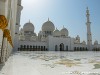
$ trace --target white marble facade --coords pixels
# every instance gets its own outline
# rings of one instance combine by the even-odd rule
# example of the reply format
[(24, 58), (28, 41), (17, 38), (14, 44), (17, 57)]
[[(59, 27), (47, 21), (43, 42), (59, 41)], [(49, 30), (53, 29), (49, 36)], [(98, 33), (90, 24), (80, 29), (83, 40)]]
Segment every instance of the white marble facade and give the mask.
[(48, 20), (45, 22), (44, 22), (39, 33), (37, 34), (34, 32), (35, 28), (33, 24), (30, 21), (23, 26), (24, 27), (20, 29), (19, 34), (19, 45), (18, 50), (23, 50), (27, 51), (25, 50), (34, 51), (46, 51), (44, 50), (49, 51), (80, 51), (84, 50), (82, 51), (89, 50), (100, 50), (100, 44), (98, 44), (98, 41), (95, 41), (93, 45), (92, 44), (91, 26), (90, 23), (91, 25), (90, 21), (89, 17), (90, 17), (89, 13), (89, 9), (87, 8), (86, 12), (87, 22), (86, 21), (87, 29), (87, 42), (83, 40), (83, 42), (80, 42), (80, 38), (78, 34), (74, 39), (73, 37), (69, 36), (69, 32), (68, 29), (63, 26), (64, 27), (60, 30), (59, 30), (56, 28), (55, 27), (54, 23), (49, 20), (49, 17)]

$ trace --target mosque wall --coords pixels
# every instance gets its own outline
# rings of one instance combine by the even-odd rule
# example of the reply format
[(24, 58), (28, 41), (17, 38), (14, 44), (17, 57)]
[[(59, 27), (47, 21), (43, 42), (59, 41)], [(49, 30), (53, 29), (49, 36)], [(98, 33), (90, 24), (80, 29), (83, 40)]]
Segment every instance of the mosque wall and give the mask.
[(57, 46), (57, 50), (60, 51), (62, 50), (60, 49), (62, 44), (62, 46), (64, 46), (63, 50), (64, 48), (64, 51), (68, 51), (73, 50), (73, 39), (69, 37), (68, 38), (58, 37), (49, 36), (48, 38), (49, 40), (48, 44), (48, 48), (51, 52), (52, 51), (56, 50), (56, 46)]
[(47, 48), (47, 43), (45, 42), (39, 42), (27, 41), (19, 41), (19, 46), (22, 45), (33, 45), (37, 46), (35, 45), (40, 46), (46, 46)]
[(85, 44), (80, 43), (78, 44), (74, 44), (74, 52), (75, 50), (80, 51), (86, 51), (87, 49), (87, 45)]
[[(46, 46), (46, 50), (51, 51), (82, 51), (93, 50), (93, 48), (90, 48), (91, 46), (96, 48), (100, 47), (100, 45), (98, 45), (98, 41), (96, 41), (94, 42), (94, 46), (92, 46), (92, 37), (90, 29), (91, 30), (90, 24), (92, 24), (89, 21), (89, 16), (90, 18), (88, 7), (86, 11), (87, 23), (86, 22), (87, 26), (87, 33), (90, 35), (86, 35), (89, 37), (87, 38), (88, 40), (86, 45), (86, 41), (82, 41), (81, 43), (79, 35), (78, 35), (74, 38), (70, 36), (69, 37), (69, 33), (68, 29), (63, 26), (64, 27), (60, 30), (56, 28), (55, 30), (55, 26), (53, 22), (49, 20), (49, 17), (48, 20), (45, 22), (44, 22), (39, 33), (38, 32), (38, 36), (34, 31), (35, 31), (35, 27), (30, 20), (29, 22), (28, 22), (24, 24), (23, 29), (22, 27), (20, 31), (18, 31), (19, 27), (15, 27), (17, 28), (16, 31), (19, 32), (19, 36), (18, 36), (15, 37), (15, 44), (16, 50), (19, 48), (21, 48), (21, 51), (23, 48), (24, 50), (27, 45), (27, 49), (30, 50), (32, 49), (38, 51), (38, 48), (40, 48), (40, 46), (45, 48)], [(17, 15), (20, 16), (16, 19), (18, 19), (18, 22), (16, 22), (20, 24), (20, 19), (21, 9), (19, 10)], [(18, 43), (19, 45), (17, 48)], [(33, 47), (35, 46), (36, 48)], [(19, 37), (19, 39), (17, 38)], [(19, 42), (17, 41), (19, 40)], [(30, 49), (29, 47), (30, 45)]]
[(100, 44), (96, 44), (98, 45), (94, 45), (92, 46), (94, 51), (100, 51)]
[(0, 63), (5, 63), (6, 59), (7, 60), (11, 53), (13, 48), (14, 35), (15, 31), (16, 16), (17, 9), (16, 11), (17, 7), (17, 0), (0, 0)]

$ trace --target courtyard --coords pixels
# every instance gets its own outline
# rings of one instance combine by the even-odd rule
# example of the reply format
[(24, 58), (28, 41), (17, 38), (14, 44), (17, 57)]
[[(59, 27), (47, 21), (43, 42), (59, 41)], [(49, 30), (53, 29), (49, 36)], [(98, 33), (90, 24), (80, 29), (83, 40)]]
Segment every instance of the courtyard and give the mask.
[(87, 51), (79, 52), (66, 52), (52, 51), (48, 52), (50, 51), (28, 51), (30, 52), (26, 51), (19, 52), (21, 51), (17, 52), (11, 55), (7, 62), (6, 62), (4, 67), (1, 69), (0, 74), (1, 75), (100, 75), (100, 52), (94, 52), (90, 51), (92, 52)]

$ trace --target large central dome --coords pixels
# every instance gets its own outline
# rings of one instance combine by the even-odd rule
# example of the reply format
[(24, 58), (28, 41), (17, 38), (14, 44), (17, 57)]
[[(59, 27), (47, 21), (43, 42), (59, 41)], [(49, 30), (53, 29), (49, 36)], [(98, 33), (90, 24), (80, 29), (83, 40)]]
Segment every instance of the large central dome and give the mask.
[(30, 22), (29, 22), (25, 24), (23, 28), (24, 31), (30, 31), (34, 32), (34, 25)]
[(54, 24), (50, 21), (49, 22), (49, 18), (48, 21), (43, 24), (42, 27), (42, 31), (54, 31), (55, 29), (55, 28)]

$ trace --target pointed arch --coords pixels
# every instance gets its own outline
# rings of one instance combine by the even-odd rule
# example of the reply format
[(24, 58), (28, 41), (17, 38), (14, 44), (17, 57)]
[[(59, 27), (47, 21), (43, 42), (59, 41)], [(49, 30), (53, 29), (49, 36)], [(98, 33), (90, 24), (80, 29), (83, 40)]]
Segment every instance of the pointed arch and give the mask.
[(64, 44), (62, 42), (60, 45), (60, 51), (64, 51)]

